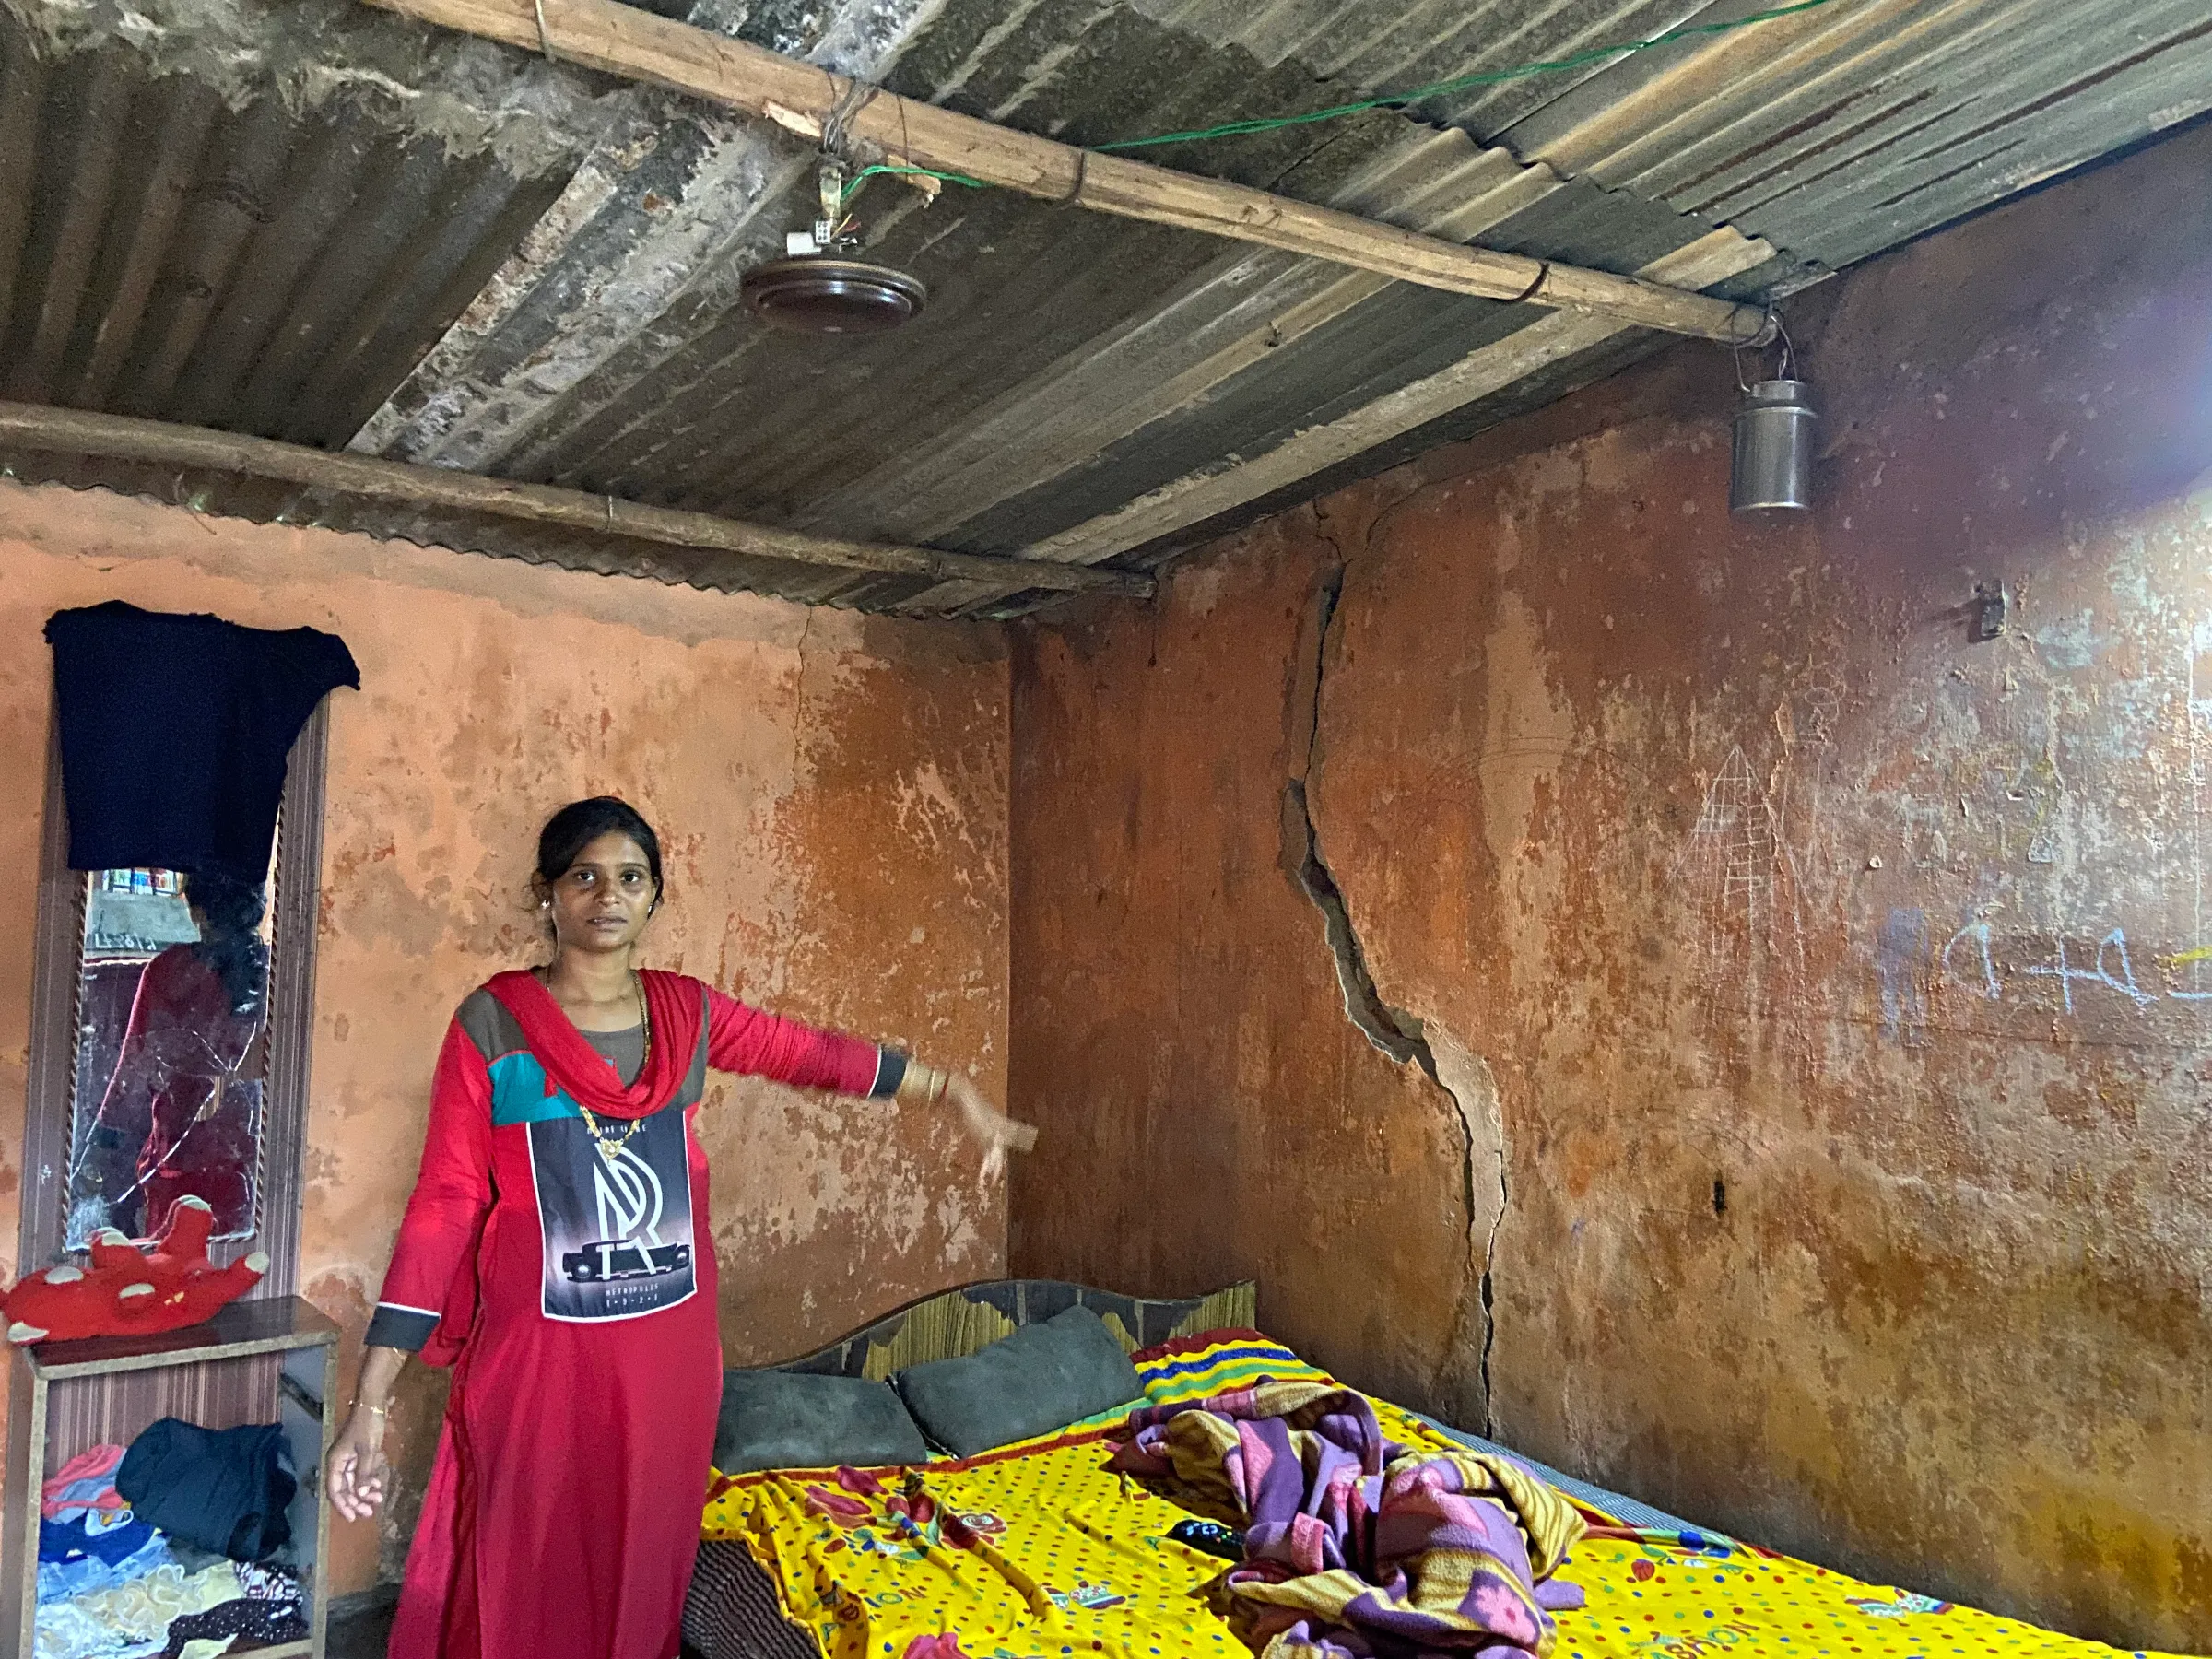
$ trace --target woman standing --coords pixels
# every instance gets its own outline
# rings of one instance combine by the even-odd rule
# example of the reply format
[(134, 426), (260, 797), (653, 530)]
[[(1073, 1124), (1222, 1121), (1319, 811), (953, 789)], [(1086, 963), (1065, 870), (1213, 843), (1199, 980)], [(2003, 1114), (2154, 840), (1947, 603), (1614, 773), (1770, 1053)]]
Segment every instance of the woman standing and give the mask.
[(460, 1006), (437, 1064), (423, 1163), (368, 1335), (357, 1404), (330, 1459), (329, 1493), (342, 1516), (362, 1519), (382, 1503), (388, 1470), (382, 1450), (387, 1400), (408, 1351), (454, 1368), (449, 1404), (391, 1638), (392, 1659), (672, 1659), (695, 1551), (719, 1404), (722, 1364), (705, 1159), (690, 1125), (709, 1066), (854, 1095), (952, 1103), (983, 1150), (986, 1180), (1034, 1133), (996, 1112), (966, 1077), (913, 1064), (896, 1053), (756, 1011), (687, 976), (633, 968), (637, 940), (663, 897), (659, 840), (642, 818), (620, 800), (604, 796), (566, 806), (542, 830), (535, 888), (557, 947), (548, 968), (498, 974)]

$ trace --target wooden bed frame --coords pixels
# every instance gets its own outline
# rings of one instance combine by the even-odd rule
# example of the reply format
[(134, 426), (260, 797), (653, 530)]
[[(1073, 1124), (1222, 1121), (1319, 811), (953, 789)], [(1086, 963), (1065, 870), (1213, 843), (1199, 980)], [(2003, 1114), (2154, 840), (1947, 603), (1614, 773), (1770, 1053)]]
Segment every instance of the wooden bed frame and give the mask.
[(937, 1359), (966, 1357), (1027, 1325), (1047, 1320), (1075, 1305), (1092, 1309), (1126, 1351), (1135, 1352), (1170, 1339), (1216, 1328), (1252, 1328), (1257, 1318), (1257, 1283), (1247, 1280), (1197, 1298), (1148, 1300), (1051, 1279), (1008, 1278), (982, 1281), (924, 1297), (881, 1316), (818, 1350), (790, 1360), (742, 1369), (883, 1380), (904, 1367)]

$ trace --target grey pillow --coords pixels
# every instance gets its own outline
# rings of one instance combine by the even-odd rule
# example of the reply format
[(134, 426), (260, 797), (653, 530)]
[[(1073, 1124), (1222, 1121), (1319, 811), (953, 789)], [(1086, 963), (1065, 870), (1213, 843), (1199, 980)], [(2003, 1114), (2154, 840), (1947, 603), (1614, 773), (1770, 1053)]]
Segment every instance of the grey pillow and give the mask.
[(916, 1420), (935, 1443), (959, 1456), (968, 1456), (1059, 1428), (1141, 1397), (1143, 1389), (1130, 1359), (1093, 1312), (1077, 1305), (1042, 1323), (1020, 1330), (967, 1358), (928, 1362), (900, 1371), (893, 1379)]
[(924, 1463), (931, 1455), (919, 1430), (891, 1386), (865, 1379), (756, 1371), (726, 1371), (715, 1441), (714, 1467), (728, 1475), (773, 1468), (802, 1468)]

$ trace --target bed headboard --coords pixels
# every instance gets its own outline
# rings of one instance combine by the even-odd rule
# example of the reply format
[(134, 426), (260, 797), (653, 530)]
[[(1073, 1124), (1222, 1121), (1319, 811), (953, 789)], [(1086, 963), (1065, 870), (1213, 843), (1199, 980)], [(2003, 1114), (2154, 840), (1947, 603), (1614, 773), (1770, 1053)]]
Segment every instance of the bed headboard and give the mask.
[(1257, 1319), (1257, 1283), (1248, 1280), (1194, 1299), (1138, 1298), (1050, 1279), (999, 1279), (980, 1282), (925, 1297), (878, 1318), (815, 1352), (778, 1364), (747, 1369), (883, 1380), (905, 1367), (937, 1359), (965, 1357), (1026, 1325), (1046, 1320), (1075, 1305), (1091, 1308), (1125, 1349), (1132, 1352), (1174, 1337), (1222, 1327), (1253, 1328)]

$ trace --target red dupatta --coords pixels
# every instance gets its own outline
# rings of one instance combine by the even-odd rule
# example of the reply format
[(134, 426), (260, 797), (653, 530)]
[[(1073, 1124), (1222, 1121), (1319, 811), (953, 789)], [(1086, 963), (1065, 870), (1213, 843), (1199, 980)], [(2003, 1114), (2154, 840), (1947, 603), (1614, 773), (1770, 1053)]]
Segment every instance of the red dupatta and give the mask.
[[(532, 971), (507, 971), (494, 976), (484, 985), (514, 1018), (550, 1082), (594, 1113), (618, 1119), (640, 1119), (665, 1106), (687, 1077), (696, 1054), (704, 1018), (704, 999), (697, 982), (679, 974), (649, 970), (641, 971), (652, 1029), (651, 1053), (636, 1081), (625, 1088), (605, 1057), (590, 1044)], [(474, 1330), (478, 1306), (477, 1243), (472, 1245), (456, 1270), (439, 1324), (419, 1353), (425, 1363), (441, 1367), (455, 1363)]]
[(698, 982), (683, 975), (659, 971), (641, 970), (651, 1036), (650, 1052), (637, 1078), (625, 1088), (606, 1060), (582, 1034), (532, 971), (508, 971), (492, 977), (484, 987), (517, 1019), (531, 1050), (551, 1082), (580, 1105), (597, 1115), (624, 1120), (641, 1119), (665, 1107), (692, 1069), (704, 1017), (704, 1002)]

